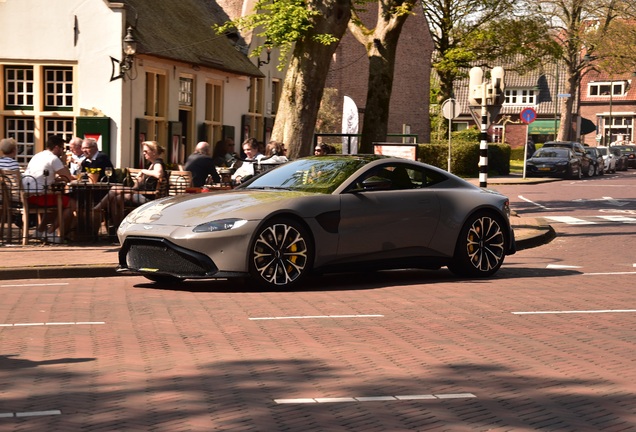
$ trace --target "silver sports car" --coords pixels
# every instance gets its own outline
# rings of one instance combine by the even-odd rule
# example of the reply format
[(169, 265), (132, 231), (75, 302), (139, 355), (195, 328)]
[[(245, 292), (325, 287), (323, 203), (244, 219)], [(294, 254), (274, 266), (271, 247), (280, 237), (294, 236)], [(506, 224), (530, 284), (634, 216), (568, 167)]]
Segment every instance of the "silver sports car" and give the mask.
[(154, 281), (174, 281), (189, 279), (248, 277), (266, 287), (284, 289), (296, 286), (311, 272), (350, 271), (407, 268), (438, 269), (444, 265), (457, 275), (472, 277), (489, 277), (500, 268), (506, 255), (515, 253), (514, 235), (509, 222), (509, 200), (496, 192), (479, 188), (443, 170), (418, 162), (376, 155), (331, 155), (305, 158), (286, 163), (255, 177), (233, 190), (170, 197), (150, 202), (131, 212), (119, 227), (118, 234), (121, 244), (119, 255), (120, 270), (136, 272)]

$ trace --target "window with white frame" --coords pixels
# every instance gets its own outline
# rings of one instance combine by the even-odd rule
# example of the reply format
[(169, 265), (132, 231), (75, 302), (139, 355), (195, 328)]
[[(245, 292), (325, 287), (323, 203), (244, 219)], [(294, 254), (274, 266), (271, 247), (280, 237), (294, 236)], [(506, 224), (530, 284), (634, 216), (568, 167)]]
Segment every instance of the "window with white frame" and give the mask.
[(34, 105), (35, 98), (34, 77), (34, 70), (33, 66), (5, 66), (4, 71), (5, 81), (4, 85), (5, 101), (5, 109), (13, 109), (32, 110)]
[(73, 109), (73, 73), (72, 68), (68, 67), (46, 67), (44, 70), (44, 98), (45, 104), (44, 109), (50, 111), (54, 110), (69, 111)]
[(601, 97), (619, 96), (623, 96), (626, 92), (629, 84), (625, 81), (608, 81), (606, 82), (593, 82), (588, 84), (588, 96)]
[(146, 137), (147, 140), (154, 140), (163, 143), (167, 142), (167, 104), (168, 82), (165, 72), (160, 72), (148, 71), (146, 74), (146, 84), (145, 119), (148, 120), (148, 134)]
[(179, 84), (179, 105), (183, 106), (192, 107), (193, 103), (193, 79), (185, 77), (180, 77)]
[(529, 106), (536, 106), (536, 98), (537, 90), (533, 88), (505, 88), (505, 98), (504, 105)]
[(47, 138), (52, 135), (60, 135), (67, 140), (73, 138), (75, 117), (69, 112), (74, 110), (74, 66), (39, 63), (19, 65), (11, 64), (0, 65), (0, 71), (2, 103), (0, 107), (0, 135), (16, 139), (18, 145), (17, 162), (24, 167), (35, 153), (43, 149)]

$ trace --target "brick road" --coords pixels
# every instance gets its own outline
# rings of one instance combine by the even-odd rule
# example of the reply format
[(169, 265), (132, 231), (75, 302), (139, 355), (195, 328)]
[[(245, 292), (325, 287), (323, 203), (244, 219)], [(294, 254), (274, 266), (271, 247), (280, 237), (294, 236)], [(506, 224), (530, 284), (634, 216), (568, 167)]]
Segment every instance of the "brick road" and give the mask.
[(14, 287), (30, 281), (1, 281), (0, 337), (0, 431), (98, 431), (401, 431), (636, 430), (635, 313), (516, 315), (511, 312), (634, 308), (634, 288), (626, 289), (625, 278), (634, 276), (589, 277), (575, 270), (549, 270), (543, 265), (562, 253), (562, 241), (511, 256), (495, 280), (459, 281), (446, 272), (407, 271), (362, 275), (324, 276), (300, 292), (262, 292), (234, 282), (192, 282), (178, 290), (160, 288), (137, 277), (31, 281), (43, 285)]

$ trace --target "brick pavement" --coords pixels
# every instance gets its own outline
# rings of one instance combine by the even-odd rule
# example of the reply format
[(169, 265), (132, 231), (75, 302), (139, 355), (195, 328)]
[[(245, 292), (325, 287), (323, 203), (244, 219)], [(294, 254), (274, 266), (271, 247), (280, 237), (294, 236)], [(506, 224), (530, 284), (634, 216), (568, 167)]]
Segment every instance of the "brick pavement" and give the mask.
[[(516, 277), (514, 268), (527, 259), (519, 256), (497, 278), (485, 281), (459, 281), (447, 272), (390, 272), (368, 275), (322, 277), (298, 292), (262, 292), (229, 282), (193, 282), (180, 289), (162, 289), (137, 277), (68, 280), (68, 284), (6, 290), (0, 309), (0, 323), (51, 322), (104, 322), (97, 324), (0, 328), (0, 413), (60, 410), (60, 415), (0, 420), (0, 430), (95, 431), (110, 430), (201, 431), (403, 431), (634, 430), (636, 426), (636, 371), (631, 365), (635, 318), (614, 315), (580, 316), (514, 316), (510, 311), (539, 309), (557, 310), (566, 298), (575, 305), (610, 299), (620, 305), (631, 297), (619, 284), (596, 279), (581, 287), (573, 272), (545, 277), (533, 285), (531, 277)], [(279, 399), (403, 396), (440, 396), (430, 399), (277, 404)], [(279, 319), (291, 316), (332, 316), (345, 314), (374, 316), (352, 318)], [(530, 249), (526, 254), (533, 259), (541, 254)]]

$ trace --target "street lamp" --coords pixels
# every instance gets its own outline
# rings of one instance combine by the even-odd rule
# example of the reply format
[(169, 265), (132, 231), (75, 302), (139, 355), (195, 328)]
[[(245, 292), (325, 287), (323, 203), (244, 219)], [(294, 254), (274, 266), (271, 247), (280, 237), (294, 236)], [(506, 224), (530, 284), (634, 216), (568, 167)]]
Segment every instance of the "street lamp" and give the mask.
[(481, 110), (480, 158), (479, 161), (479, 173), (480, 187), (487, 187), (488, 159), (488, 142), (487, 138), (488, 118), (488, 108), (490, 108), (491, 117), (496, 117), (505, 97), (504, 92), (504, 69), (499, 66), (491, 69), (491, 82), (483, 81), (483, 70), (478, 67), (473, 67), (469, 72), (469, 102), (471, 106), (479, 106)]
[[(129, 73), (132, 69), (134, 65), (134, 58), (137, 48), (137, 44), (132, 35), (133, 28), (129, 25), (126, 35), (123, 39), (122, 44), (122, 49), (124, 56), (121, 61), (111, 57), (112, 72), (110, 82), (119, 79), (125, 80), (126, 76), (131, 80), (135, 78)], [(119, 64), (119, 74), (115, 76), (115, 65)]]

